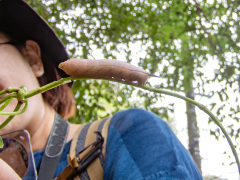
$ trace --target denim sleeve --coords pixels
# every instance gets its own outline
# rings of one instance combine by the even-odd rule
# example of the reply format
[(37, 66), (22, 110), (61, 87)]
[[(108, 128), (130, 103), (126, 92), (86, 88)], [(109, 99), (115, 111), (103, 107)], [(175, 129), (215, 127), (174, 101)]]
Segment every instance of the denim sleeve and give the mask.
[(110, 124), (107, 142), (105, 163), (104, 168), (104, 180), (153, 180), (157, 179), (166, 180), (198, 180), (202, 179), (201, 175), (191, 156), (172, 131), (167, 123), (154, 114), (144, 110), (138, 109), (129, 109), (131, 110), (122, 111), (115, 114), (112, 119)]

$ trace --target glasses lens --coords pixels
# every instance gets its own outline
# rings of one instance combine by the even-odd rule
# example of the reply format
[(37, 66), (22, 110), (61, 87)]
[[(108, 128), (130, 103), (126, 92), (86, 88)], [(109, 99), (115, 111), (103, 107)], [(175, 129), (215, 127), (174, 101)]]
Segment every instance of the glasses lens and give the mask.
[(10, 139), (6, 138), (7, 139), (3, 139), (4, 146), (5, 147), (0, 149), (0, 158), (9, 164), (16, 173), (17, 173), (22, 179), (27, 171), (28, 165), (28, 155), (26, 150), (22, 144), (18, 141), (14, 139)]
[(4, 146), (3, 148), (0, 148), (0, 158), (10, 165), (13, 170), (24, 180), (29, 179), (29, 177), (31, 177), (30, 179), (36, 179), (37, 175), (36, 174), (36, 170), (33, 156), (32, 151), (30, 144), (30, 140), (28, 132), (24, 130), (21, 130), (10, 133), (1, 136), (3, 140)]

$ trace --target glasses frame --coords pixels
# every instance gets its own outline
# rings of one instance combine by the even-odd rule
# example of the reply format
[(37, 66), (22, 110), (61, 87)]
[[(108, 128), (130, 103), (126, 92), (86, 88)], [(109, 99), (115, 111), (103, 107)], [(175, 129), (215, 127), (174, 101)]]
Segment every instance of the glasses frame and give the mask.
[(13, 45), (19, 45), (24, 43), (25, 42), (15, 41), (10, 41), (6, 42), (0, 43), (0, 45), (4, 45), (8, 44)]

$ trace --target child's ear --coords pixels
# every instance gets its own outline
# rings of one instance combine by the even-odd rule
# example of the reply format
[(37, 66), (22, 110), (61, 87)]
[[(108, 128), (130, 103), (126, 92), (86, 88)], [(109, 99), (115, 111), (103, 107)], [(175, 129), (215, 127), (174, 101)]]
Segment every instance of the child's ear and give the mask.
[(41, 51), (39, 46), (36, 42), (31, 40), (27, 40), (26, 42), (26, 46), (24, 50), (24, 56), (27, 60), (31, 67), (36, 77), (40, 77), (44, 74), (44, 70), (42, 61), (41, 56)]

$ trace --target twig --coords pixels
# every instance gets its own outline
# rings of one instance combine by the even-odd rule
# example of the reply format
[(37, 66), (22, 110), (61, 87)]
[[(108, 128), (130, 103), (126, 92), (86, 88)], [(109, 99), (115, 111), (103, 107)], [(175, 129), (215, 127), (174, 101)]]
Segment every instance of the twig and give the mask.
[[(50, 83), (44, 86), (43, 86), (31, 91), (23, 91), (25, 90), (19, 92), (19, 87), (18, 89), (16, 88), (12, 90), (13, 94), (11, 94), (4, 98), (0, 100), (0, 104), (4, 102), (4, 101), (8, 101), (13, 98), (17, 98), (19, 102), (18, 103), (14, 111), (0, 126), (0, 130), (1, 129), (7, 125), (12, 119), (15, 115), (20, 114), (25, 110), (26, 110), (28, 104), (27, 101), (28, 98), (40, 93), (42, 93), (53, 88), (63, 84), (69, 83), (75, 80), (83, 79), (85, 78), (73, 77), (67, 77)], [(161, 94), (163, 94), (175, 97), (183, 100), (195, 105), (196, 106), (203, 111), (209, 115), (216, 124), (221, 130), (225, 136), (226, 137), (231, 149), (236, 161), (238, 167), (239, 175), (240, 173), (240, 164), (239, 160), (238, 155), (231, 139), (227, 133), (227, 132), (215, 115), (203, 105), (189, 98), (170, 91), (165, 90), (161, 89), (153, 88), (145, 86), (140, 86), (136, 84), (130, 84), (123, 81), (119, 83), (133, 86), (139, 88), (153, 92)], [(9, 93), (9, 91), (5, 90), (1, 91), (0, 90), (0, 95), (4, 95), (5, 93)], [(25, 103), (25, 107), (21, 110), (19, 111), (20, 108), (23, 103)], [(118, 81), (113, 79), (110, 81), (118, 82), (120, 81)], [(102, 79), (105, 80), (109, 80), (107, 79)], [(2, 106), (5, 106), (6, 102), (5, 104)], [(0, 113), (1, 115), (1, 110)]]

